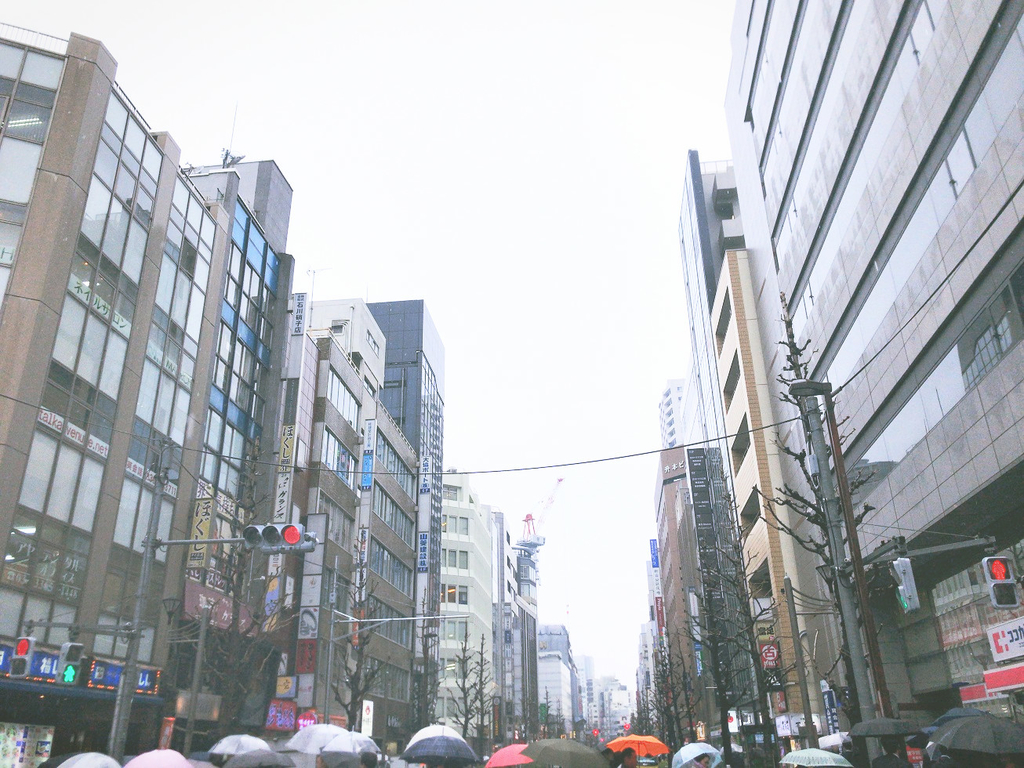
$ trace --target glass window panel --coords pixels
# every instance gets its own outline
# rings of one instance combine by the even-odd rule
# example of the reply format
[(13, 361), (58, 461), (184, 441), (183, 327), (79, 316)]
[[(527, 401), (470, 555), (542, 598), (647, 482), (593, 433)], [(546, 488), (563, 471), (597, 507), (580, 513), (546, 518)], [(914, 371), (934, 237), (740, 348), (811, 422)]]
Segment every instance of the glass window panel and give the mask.
[(102, 373), (99, 384), (99, 389), (112, 398), (116, 400), (122, 375), (127, 345), (127, 341), (116, 334), (111, 334), (108, 338)]
[(115, 202), (112, 208), (103, 240), (102, 253), (116, 264), (120, 265), (122, 252), (125, 244), (130, 218), (127, 210), (119, 203)]
[(167, 434), (169, 427), (170, 418), (175, 388), (174, 380), (165, 375), (161, 375), (160, 380), (160, 390), (158, 394), (152, 425), (156, 430), (162, 433)]
[(184, 326), (186, 321), (187, 309), (191, 285), (188, 276), (183, 272), (179, 272), (176, 277), (176, 282), (175, 293), (171, 311), (171, 317), (174, 322), (180, 326)]
[(183, 214), (187, 211), (189, 196), (188, 188), (182, 179), (177, 177), (173, 194), (173, 205)]
[(12, 78), (17, 78), (21, 67), (23, 57), (26, 52), (22, 49), (0, 43), (0, 76)]
[(139, 397), (136, 414), (141, 419), (149, 423), (153, 410), (159, 378), (159, 371), (148, 359), (144, 365), (139, 391)]
[(82, 328), (84, 324), (86, 311), (84, 307), (68, 297), (65, 302), (54, 348), (53, 358), (70, 369), (74, 371)]
[(94, 171), (108, 186), (112, 186), (117, 169), (117, 157), (113, 150), (108, 147), (106, 143), (101, 141), (98, 148)]
[(11, 106), (6, 124), (6, 136), (39, 143), (43, 142), (49, 122), (51, 110), (48, 108), (15, 100)]
[(99, 370), (107, 329), (107, 325), (94, 315), (90, 315), (87, 320), (77, 372), (79, 376), (92, 385), (97, 385)]
[(75, 486), (82, 457), (80, 452), (62, 444), (57, 461), (57, 481), (54, 485), (46, 511), (48, 516), (64, 522), (69, 521)]
[(4, 266), (0, 268), (0, 306), (2, 306), (3, 298), (6, 293), (6, 288), (9, 281), (11, 270), (9, 267)]
[(197, 234), (201, 225), (203, 214), (205, 211), (205, 206), (194, 197), (190, 199), (189, 208), (187, 212), (186, 219), (188, 223)]
[(997, 131), (991, 111), (988, 106), (987, 98), (984, 92), (975, 105), (965, 124), (965, 129), (975, 160), (980, 164), (995, 138)]
[(48, 485), (57, 448), (57, 440), (40, 432), (35, 432), (26, 467), (19, 503), (26, 507), (39, 511), (43, 509)]
[(27, 56), (21, 77), (23, 81), (48, 88), (56, 89), (59, 83), (64, 60), (30, 51)]
[(157, 289), (156, 300), (157, 305), (166, 312), (170, 311), (172, 297), (174, 288), (176, 273), (176, 268), (173, 262), (165, 255), (163, 259), (161, 271)]
[(191, 292), (191, 301), (188, 312), (187, 321), (185, 324), (185, 331), (188, 336), (198, 341), (201, 325), (204, 302), (204, 295), (198, 287), (193, 285)]
[(86, 457), (83, 464), (73, 519), (73, 525), (84, 530), (91, 531), (97, 507), (103, 472), (103, 464), (99, 462)]
[(6, 137), (0, 144), (0, 198), (14, 203), (28, 203), (42, 147), (39, 145)]
[(140, 277), (146, 242), (146, 230), (135, 221), (130, 222), (126, 247), (122, 267), (123, 271), (134, 283), (138, 284)]
[(125, 145), (132, 153), (136, 158), (141, 159), (146, 141), (146, 134), (133, 117), (129, 117), (127, 128), (125, 135)]
[(111, 194), (97, 178), (93, 176), (83, 218), (82, 231), (93, 243), (98, 245), (101, 241), (101, 237), (110, 203)]
[(154, 206), (154, 200), (152, 195), (144, 190), (140, 189), (137, 194), (137, 198), (135, 204), (135, 213), (147, 228), (152, 222)]
[(18, 243), (20, 238), (21, 227), (11, 224), (0, 222), (0, 265), (10, 265), (14, 263)]
[(127, 290), (131, 283), (122, 275), (121, 282), (121, 289), (116, 297), (112, 322), (112, 327), (127, 337), (130, 333), (133, 320), (135, 305), (134, 301), (135, 291)]
[(190, 401), (190, 396), (188, 392), (183, 389), (178, 389), (175, 399), (169, 434), (170, 438), (176, 443), (181, 444), (184, 442), (184, 436)]
[(162, 158), (160, 151), (155, 142), (150, 139), (147, 143), (145, 154), (143, 158), (143, 166), (148, 173), (154, 180), (158, 180)]
[(17, 86), (16, 95), (21, 100), (49, 107), (53, 107), (55, 100), (56, 93), (52, 90), (27, 84), (23, 81)]
[(137, 507), (141, 486), (132, 480), (125, 478), (122, 489), (114, 535), (114, 542), (128, 548), (131, 543)]
[(114, 189), (115, 195), (120, 199), (130, 204), (135, 195), (136, 179), (135, 175), (127, 168), (122, 164), (119, 168), (118, 174)]

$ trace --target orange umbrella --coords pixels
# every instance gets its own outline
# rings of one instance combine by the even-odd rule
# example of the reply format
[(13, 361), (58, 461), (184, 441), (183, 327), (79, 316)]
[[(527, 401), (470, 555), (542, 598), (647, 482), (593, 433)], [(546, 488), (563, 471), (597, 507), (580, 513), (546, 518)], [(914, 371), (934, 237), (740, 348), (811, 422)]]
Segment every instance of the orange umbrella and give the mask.
[(662, 742), (654, 736), (644, 735), (629, 735), (619, 737), (609, 742), (606, 746), (617, 752), (630, 748), (634, 749), (639, 757), (654, 756), (668, 754), (671, 750)]
[(491, 757), (486, 764), (485, 768), (506, 768), (510, 766), (522, 765), (534, 762), (531, 758), (522, 755), (521, 753), (528, 745), (524, 743), (522, 744), (513, 744), (497, 750)]

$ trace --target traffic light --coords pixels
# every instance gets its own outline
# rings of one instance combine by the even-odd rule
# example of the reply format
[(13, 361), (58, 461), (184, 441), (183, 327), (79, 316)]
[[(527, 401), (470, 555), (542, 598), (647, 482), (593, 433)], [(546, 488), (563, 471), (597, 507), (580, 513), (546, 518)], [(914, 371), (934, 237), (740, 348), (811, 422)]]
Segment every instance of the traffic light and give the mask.
[(596, 737), (600, 735), (600, 733), (599, 729), (596, 728), (592, 730), (592, 733), (595, 738)]
[(630, 732), (631, 724), (627, 722), (628, 723), (624, 723), (623, 727), (626, 733)]
[(83, 665), (84, 645), (76, 642), (65, 642), (61, 647), (55, 680), (57, 684), (74, 685), (79, 682), (81, 670)]
[(992, 606), (1001, 609), (1016, 608), (1020, 603), (1016, 588), (1011, 559), (1003, 556), (983, 557), (982, 565), (989, 591)]
[(36, 639), (33, 637), (28, 636), (17, 638), (15, 645), (14, 654), (11, 660), (9, 676), (12, 678), (25, 678), (30, 673)]
[(243, 531), (243, 538), (247, 549), (259, 548), (261, 552), (272, 554), (292, 552), (309, 552), (315, 549), (317, 541), (313, 534), (305, 532), (304, 527), (298, 524), (269, 524), (265, 525), (249, 525)]
[(897, 596), (904, 612), (908, 613), (920, 608), (920, 602), (910, 558), (900, 557), (894, 560), (891, 565), (894, 576), (897, 583)]

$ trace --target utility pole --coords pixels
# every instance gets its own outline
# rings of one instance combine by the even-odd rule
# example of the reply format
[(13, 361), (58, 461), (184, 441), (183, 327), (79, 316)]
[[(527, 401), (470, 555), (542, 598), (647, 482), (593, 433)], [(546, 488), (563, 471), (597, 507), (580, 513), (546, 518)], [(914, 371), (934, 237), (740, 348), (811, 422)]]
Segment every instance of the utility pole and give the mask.
[(790, 577), (787, 574), (784, 578), (784, 585), (793, 640), (798, 680), (801, 695), (805, 726), (804, 733), (807, 739), (807, 746), (813, 748), (819, 747), (817, 730), (813, 721), (802, 643), (800, 639), (798, 622), (793, 589)]
[(142, 566), (136, 592), (132, 622), (130, 626), (126, 657), (119, 682), (109, 739), (108, 751), (120, 763), (124, 755), (133, 698), (139, 679), (138, 656), (144, 610), (149, 591), (152, 568), (156, 550), (160, 510), (169, 473), (164, 465), (163, 456), (168, 444), (166, 439), (161, 438), (157, 447), (157, 454), (154, 464), (154, 488), (146, 537), (143, 542)]
[[(809, 436), (812, 452), (817, 462), (818, 478), (818, 497), (826, 522), (826, 530), (832, 562), (831, 567), (844, 628), (846, 647), (850, 655), (854, 686), (861, 720), (871, 720), (875, 715), (871, 686), (859, 624), (856, 596), (852, 587), (842, 576), (842, 563), (846, 559), (843, 541), (842, 512), (833, 471), (828, 458), (828, 452), (817, 397), (832, 390), (830, 385), (799, 379), (790, 385), (790, 394), (797, 399)], [(868, 606), (862, 606), (865, 613)]]
[(188, 719), (185, 735), (183, 753), (186, 755), (191, 754), (191, 749), (197, 712), (197, 707), (205, 650), (207, 631), (211, 615), (211, 608), (208, 604), (202, 610), (200, 618), (200, 629), (191, 685), (187, 715)]

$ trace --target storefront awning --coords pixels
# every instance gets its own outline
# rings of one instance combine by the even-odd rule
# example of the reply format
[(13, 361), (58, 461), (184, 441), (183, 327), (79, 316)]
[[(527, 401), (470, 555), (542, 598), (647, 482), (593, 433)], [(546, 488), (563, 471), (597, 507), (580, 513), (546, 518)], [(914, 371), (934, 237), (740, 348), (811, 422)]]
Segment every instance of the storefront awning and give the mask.
[[(31, 682), (6, 678), (0, 678), (0, 691), (19, 692), (29, 694), (112, 701), (116, 698), (116, 691), (74, 686), (58, 686), (54, 684)], [(133, 698), (133, 705), (149, 705), (153, 706), (162, 705), (164, 701), (161, 696), (146, 694), (135, 694)]]

